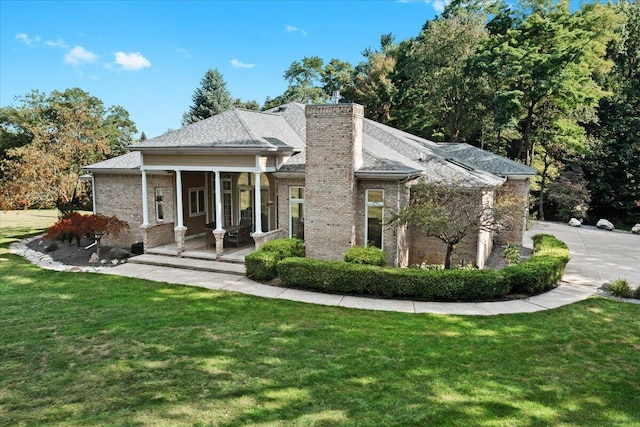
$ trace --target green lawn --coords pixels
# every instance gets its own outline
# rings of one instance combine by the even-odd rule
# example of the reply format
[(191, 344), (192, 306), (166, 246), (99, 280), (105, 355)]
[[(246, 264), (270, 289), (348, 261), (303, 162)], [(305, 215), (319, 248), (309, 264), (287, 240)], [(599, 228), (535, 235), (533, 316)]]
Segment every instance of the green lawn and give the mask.
[(18, 232), (8, 230), (0, 247), (0, 425), (92, 425), (335, 426), (441, 425), (454, 426), (631, 426), (640, 424), (640, 306), (596, 298), (559, 309), (532, 314), (480, 317), (399, 314), (316, 306), (96, 274), (50, 272), (35, 267), (8, 253), (5, 246)]

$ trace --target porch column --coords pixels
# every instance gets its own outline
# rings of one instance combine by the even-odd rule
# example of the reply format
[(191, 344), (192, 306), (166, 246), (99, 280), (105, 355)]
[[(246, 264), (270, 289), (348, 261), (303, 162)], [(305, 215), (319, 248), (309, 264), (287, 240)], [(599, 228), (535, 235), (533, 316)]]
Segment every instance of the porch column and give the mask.
[(177, 245), (177, 251), (179, 256), (184, 252), (185, 246), (186, 228), (183, 223), (183, 204), (182, 200), (183, 194), (181, 174), (181, 170), (176, 170), (176, 203), (177, 216), (176, 214), (177, 222), (175, 229), (174, 227), (175, 234), (175, 238)]
[(222, 200), (221, 187), (220, 172), (215, 170), (215, 208), (216, 216), (215, 220), (216, 224), (216, 228), (211, 232), (214, 234), (216, 245), (216, 259), (219, 261), (223, 253), (224, 236), (226, 232), (222, 226), (222, 214), (223, 216), (222, 207)]
[[(144, 228), (149, 227), (148, 206), (147, 182), (146, 170), (142, 168), (141, 172), (142, 182), (142, 206), (143, 222), (142, 227)], [(94, 211), (95, 213), (95, 208)]]
[(255, 230), (254, 234), (260, 235), (263, 234), (261, 218), (262, 214), (261, 209), (261, 201), (260, 172), (255, 172), (255, 204), (254, 202), (255, 208)]

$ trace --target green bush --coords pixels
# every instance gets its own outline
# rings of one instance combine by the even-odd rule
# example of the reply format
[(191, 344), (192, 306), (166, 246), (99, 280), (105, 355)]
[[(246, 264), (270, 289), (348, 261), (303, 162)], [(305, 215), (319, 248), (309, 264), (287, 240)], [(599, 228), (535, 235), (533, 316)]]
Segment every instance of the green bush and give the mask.
[(277, 277), (277, 262), (288, 257), (304, 257), (305, 252), (303, 243), (300, 239), (290, 238), (284, 239), (277, 239), (266, 243), (261, 246), (259, 250), (250, 254), (245, 257), (246, 276), (259, 281), (267, 281)]
[(283, 238), (270, 241), (263, 244), (259, 249), (259, 251), (264, 252), (277, 253), (281, 258), (296, 257), (305, 257), (305, 252), (304, 243), (302, 240), (295, 238)]
[(544, 234), (540, 234), (532, 237), (534, 244), (534, 254), (527, 262), (509, 266), (502, 270), (505, 278), (509, 283), (511, 289), (511, 293), (532, 295), (544, 292), (550, 289), (561, 279), (569, 259), (569, 251), (565, 243), (550, 235)]
[(520, 250), (519, 246), (514, 244), (509, 244), (505, 249), (504, 254), (505, 258), (507, 261), (509, 265), (517, 264), (521, 262)]
[(639, 284), (632, 293), (632, 298), (636, 299), (640, 299), (640, 284)]
[(288, 258), (278, 262), (278, 274), (287, 286), (337, 293), (357, 294), (388, 297), (408, 298), (427, 301), (461, 301), (494, 299), (506, 295), (510, 289), (499, 271), (462, 270), (440, 270), (434, 271), (410, 269), (382, 268), (375, 266), (315, 260), (303, 258)]
[(633, 296), (633, 292), (630, 287), (626, 279), (617, 279), (609, 284), (608, 289), (611, 294), (616, 297), (625, 298), (629, 298)]
[(386, 252), (376, 247), (370, 247), (354, 246), (349, 248), (344, 255), (344, 261), (354, 264), (372, 265), (379, 266), (385, 265), (387, 256)]

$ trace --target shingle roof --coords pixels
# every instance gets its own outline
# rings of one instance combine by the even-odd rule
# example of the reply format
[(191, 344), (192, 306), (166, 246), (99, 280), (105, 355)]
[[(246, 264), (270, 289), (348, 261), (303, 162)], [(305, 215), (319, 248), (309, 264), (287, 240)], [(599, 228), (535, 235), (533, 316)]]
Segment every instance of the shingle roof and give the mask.
[(139, 170), (141, 165), (141, 156), (140, 152), (133, 151), (120, 156), (116, 157), (84, 167), (83, 169), (91, 171), (98, 170)]
[(533, 176), (537, 173), (536, 169), (495, 154), (470, 145), (465, 143), (438, 143), (438, 147), (446, 154), (477, 169), (481, 169), (502, 177), (517, 175)]
[[(406, 177), (422, 176), (429, 181), (474, 186), (491, 186), (500, 184), (508, 175), (535, 175), (535, 169), (466, 144), (436, 143), (400, 130), (368, 119), (364, 119), (363, 152), (363, 164), (355, 173), (362, 178)], [(242, 147), (260, 150), (281, 150), (299, 152), (292, 156), (279, 168), (279, 172), (304, 174), (306, 130), (305, 104), (290, 103), (264, 112), (236, 108), (166, 134), (131, 146), (132, 149), (198, 147), (228, 149)], [(89, 170), (140, 168), (140, 154), (135, 152), (86, 167)]]
[[(135, 150), (139, 149), (160, 148), (196, 147), (209, 148), (228, 148), (283, 149), (301, 148), (305, 145), (302, 139), (281, 115), (235, 108), (230, 110), (152, 139), (137, 143), (128, 148)], [(277, 144), (270, 142), (270, 138), (279, 140)]]

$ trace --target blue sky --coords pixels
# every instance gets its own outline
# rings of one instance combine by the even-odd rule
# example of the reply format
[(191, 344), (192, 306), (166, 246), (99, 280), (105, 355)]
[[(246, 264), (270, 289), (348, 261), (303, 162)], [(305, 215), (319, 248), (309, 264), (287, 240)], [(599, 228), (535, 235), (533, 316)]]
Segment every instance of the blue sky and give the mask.
[(48, 93), (54, 90), (79, 87), (102, 100), (106, 106), (119, 105), (128, 110), (138, 129), (153, 137), (180, 126), (182, 115), (191, 104), (191, 97), (208, 68), (216, 68), (221, 72), (233, 97), (256, 100), (262, 104), (267, 96), (274, 97), (283, 93), (287, 85), (282, 76), (291, 63), (307, 56), (320, 56), (326, 63), (333, 57), (356, 64), (363, 60), (361, 53), (366, 47), (377, 48), (381, 34), (394, 33), (397, 41), (416, 36), (425, 22), (442, 9), (442, 0), (416, 1), (143, 1), (24, 1), (0, 0), (0, 106), (15, 105), (14, 97), (24, 95), (35, 89)]

